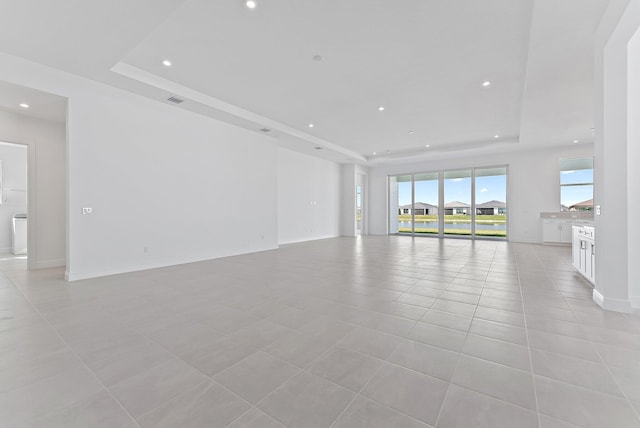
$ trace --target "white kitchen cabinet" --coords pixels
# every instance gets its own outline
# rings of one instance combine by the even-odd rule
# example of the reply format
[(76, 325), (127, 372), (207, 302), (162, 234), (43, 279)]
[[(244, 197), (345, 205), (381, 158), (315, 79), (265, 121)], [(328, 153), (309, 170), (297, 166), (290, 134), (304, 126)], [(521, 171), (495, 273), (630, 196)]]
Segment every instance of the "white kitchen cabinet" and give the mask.
[(583, 230), (583, 226), (578, 226), (574, 225), (572, 228), (572, 264), (576, 270), (580, 271), (581, 267), (581, 254), (580, 247), (581, 231)]
[(554, 219), (543, 219), (542, 223), (543, 241), (545, 243), (555, 243), (572, 244), (572, 221), (568, 220)]
[(572, 224), (567, 222), (563, 222), (562, 224), (561, 222), (560, 233), (560, 242), (565, 243), (572, 243)]
[(582, 226), (574, 225), (572, 235), (572, 255), (573, 265), (579, 273), (592, 283), (595, 284), (595, 231), (593, 227), (589, 226)]

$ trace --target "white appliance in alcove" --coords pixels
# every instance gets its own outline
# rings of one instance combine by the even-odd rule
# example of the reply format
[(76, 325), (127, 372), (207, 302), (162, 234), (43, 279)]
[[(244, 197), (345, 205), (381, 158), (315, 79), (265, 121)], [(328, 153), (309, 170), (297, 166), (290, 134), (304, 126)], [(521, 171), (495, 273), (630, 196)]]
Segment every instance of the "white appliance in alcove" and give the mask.
[(27, 255), (27, 218), (26, 214), (17, 214), (13, 216), (12, 233), (12, 253), (15, 255)]

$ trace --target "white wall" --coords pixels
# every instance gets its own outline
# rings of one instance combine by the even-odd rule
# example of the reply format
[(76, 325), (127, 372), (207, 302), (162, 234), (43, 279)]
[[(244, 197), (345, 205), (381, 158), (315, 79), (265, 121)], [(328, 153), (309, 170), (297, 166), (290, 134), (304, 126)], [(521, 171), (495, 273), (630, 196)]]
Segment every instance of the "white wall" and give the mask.
[[(0, 55), (0, 79), (68, 97), (68, 251), (67, 276), (71, 280), (277, 248), (277, 149), (271, 138), (104, 85), (7, 55)], [(93, 215), (82, 215), (82, 207), (93, 207)]]
[(632, 236), (637, 236), (638, 211), (632, 211), (638, 197), (637, 172), (637, 153), (631, 145), (637, 145), (638, 141), (632, 141), (633, 124), (637, 122), (637, 113), (629, 105), (632, 88), (628, 77), (629, 65), (629, 42), (640, 26), (640, 3), (627, 0), (611, 0), (596, 34), (595, 66), (596, 102), (595, 122), (596, 126), (595, 151), (595, 186), (594, 204), (602, 206), (602, 214), (595, 217), (596, 237), (596, 288), (593, 299), (604, 308), (619, 311), (629, 311), (633, 304), (640, 308), (640, 302), (632, 302), (630, 298), (630, 288), (639, 281), (637, 266), (638, 255)]
[(460, 157), (452, 159), (441, 159), (405, 165), (388, 165), (371, 168), (369, 181), (370, 193), (370, 234), (387, 234), (387, 192), (386, 177), (390, 175), (489, 166), (508, 165), (508, 185), (507, 192), (509, 213), (508, 218), (508, 240), (516, 242), (540, 243), (542, 239), (540, 212), (552, 212), (560, 210), (559, 166), (559, 158), (571, 157), (592, 156), (594, 148), (590, 145), (569, 145), (554, 150), (502, 153), (497, 155), (466, 157)]
[(0, 143), (0, 161), (2, 161), (2, 193), (0, 196), (2, 200), (0, 207), (0, 253), (10, 253), (12, 248), (12, 221), (14, 214), (27, 214), (27, 146), (15, 144), (6, 144)]
[(29, 187), (32, 192), (28, 194), (29, 204), (29, 244), (28, 253), (30, 266), (37, 268), (64, 266), (66, 253), (66, 227), (65, 222), (66, 208), (65, 185), (65, 156), (66, 132), (64, 124), (31, 118), (23, 115), (0, 111), (0, 141), (24, 144), (28, 146), (28, 156), (31, 167), (28, 172)]
[(627, 117), (628, 131), (627, 158), (628, 235), (628, 274), (630, 302), (633, 307), (640, 308), (640, 263), (632, 262), (640, 260), (640, 223), (638, 219), (640, 211), (640, 94), (640, 28), (629, 42), (628, 49), (628, 108)]
[(340, 166), (336, 163), (280, 148), (277, 150), (278, 158), (278, 243), (283, 244), (338, 236), (340, 232)]

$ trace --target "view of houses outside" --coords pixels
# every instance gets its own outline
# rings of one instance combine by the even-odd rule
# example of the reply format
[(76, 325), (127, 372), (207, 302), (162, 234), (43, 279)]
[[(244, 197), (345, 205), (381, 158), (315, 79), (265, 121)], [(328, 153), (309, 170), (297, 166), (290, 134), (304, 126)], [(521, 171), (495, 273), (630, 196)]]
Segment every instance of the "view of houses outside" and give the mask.
[[(397, 216), (399, 233), (411, 233), (412, 229), (417, 234), (439, 234), (438, 202), (439, 198), (438, 187), (438, 172), (414, 175), (415, 189), (415, 203), (411, 205), (411, 181), (410, 176), (397, 177), (393, 184), (397, 186), (398, 205)], [(475, 235), (480, 236), (507, 237), (506, 166), (497, 168), (475, 169)], [(472, 231), (471, 181), (472, 177), (471, 170), (463, 171), (448, 171), (443, 174), (445, 202), (444, 207), (444, 235), (471, 235)]]
[(561, 211), (593, 211), (593, 157), (586, 157), (584, 158), (569, 158), (560, 160), (560, 181)]

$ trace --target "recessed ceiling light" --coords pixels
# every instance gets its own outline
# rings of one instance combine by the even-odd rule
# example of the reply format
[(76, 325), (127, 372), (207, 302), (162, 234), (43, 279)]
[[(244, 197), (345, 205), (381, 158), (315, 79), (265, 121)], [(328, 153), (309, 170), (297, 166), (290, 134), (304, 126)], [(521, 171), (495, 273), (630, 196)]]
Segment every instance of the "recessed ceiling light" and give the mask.
[(19, 106), (24, 109), (28, 109), (30, 107), (29, 104), (24, 103), (20, 103)]
[(251, 9), (255, 9), (257, 5), (256, 1), (254, 0), (247, 0), (245, 4), (247, 8)]
[(416, 132), (412, 130), (411, 129), (408, 133), (410, 134), (414, 134)]
[(315, 55), (311, 58), (313, 58), (313, 60), (319, 62), (323, 60), (323, 57), (320, 55)]
[(314, 124), (313, 123), (309, 123), (308, 126), (310, 128), (314, 128)]
[(383, 106), (379, 106), (378, 109), (378, 111), (384, 111), (385, 109), (385, 107)]
[(373, 155), (376, 155), (378, 153), (374, 152), (373, 151)]
[(577, 140), (573, 140), (573, 143), (579, 143), (579, 140), (575, 139)]
[(323, 150), (323, 147), (319, 146), (315, 146), (314, 149), (317, 150)]
[(431, 146), (428, 144), (427, 143), (426, 148), (429, 148)]
[(496, 134), (497, 135), (494, 135), (495, 140), (496, 139), (500, 138), (500, 135)]
[(166, 67), (170, 67), (172, 64), (173, 63), (169, 60), (166, 59), (162, 61), (162, 64)]
[(482, 84), (483, 87), (487, 87), (491, 85), (491, 82), (489, 81), (484, 81)]

